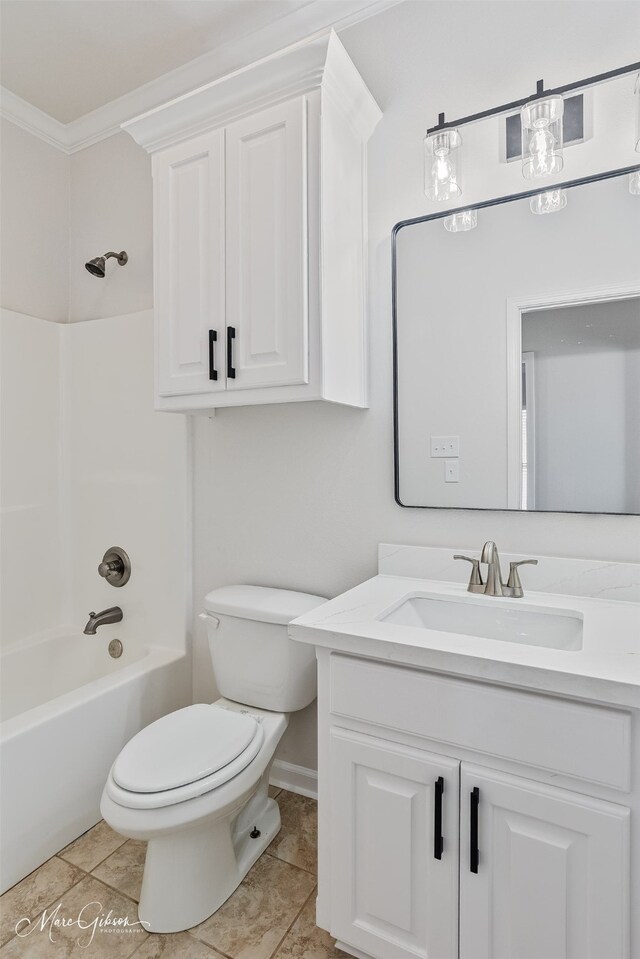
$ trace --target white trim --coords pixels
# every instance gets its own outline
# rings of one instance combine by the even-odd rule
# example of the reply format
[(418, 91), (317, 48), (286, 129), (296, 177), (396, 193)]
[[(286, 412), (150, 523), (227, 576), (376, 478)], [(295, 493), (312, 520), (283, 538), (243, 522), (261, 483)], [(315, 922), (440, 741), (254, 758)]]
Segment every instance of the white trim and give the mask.
[(75, 153), (120, 132), (121, 126), (133, 118), (150, 111), (163, 104), (289, 46), (328, 34), (332, 28), (341, 30), (378, 14), (398, 4), (404, 0), (342, 0), (340, 16), (332, 17), (323, 0), (312, 0), (302, 8), (295, 10), (251, 34), (219, 46), (197, 58), (67, 124), (60, 122), (5, 88), (0, 88), (0, 115), (67, 154)]
[(0, 116), (54, 147), (65, 153), (70, 152), (66, 144), (66, 126), (4, 87), (0, 87)]
[(521, 318), (522, 313), (537, 310), (546, 310), (577, 305), (622, 300), (640, 296), (640, 284), (615, 286), (590, 290), (580, 289), (551, 294), (506, 299), (507, 375), (507, 508), (518, 510), (520, 505), (521, 437), (521, 408), (522, 400), (521, 359), (522, 351)]
[(334, 31), (330, 30), (322, 36), (299, 42), (232, 72), (157, 107), (123, 124), (122, 128), (141, 146), (151, 153), (200, 135), (319, 88), (326, 92), (327, 84), (333, 91), (332, 102), (338, 102), (348, 121), (362, 139), (367, 141), (382, 114)]
[(270, 785), (317, 800), (318, 796), (318, 771), (276, 759), (273, 763), (270, 776)]

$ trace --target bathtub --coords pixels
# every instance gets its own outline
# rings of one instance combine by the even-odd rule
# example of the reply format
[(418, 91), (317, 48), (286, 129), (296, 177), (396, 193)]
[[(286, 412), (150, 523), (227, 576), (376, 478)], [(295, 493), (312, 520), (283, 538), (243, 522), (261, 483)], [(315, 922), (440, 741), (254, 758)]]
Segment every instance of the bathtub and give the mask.
[(122, 746), (145, 725), (190, 701), (190, 685), (185, 652), (162, 647), (126, 645), (119, 660), (109, 657), (107, 637), (65, 633), (8, 648), (0, 659), (0, 893), (7, 889), (101, 819), (98, 805), (108, 770)]

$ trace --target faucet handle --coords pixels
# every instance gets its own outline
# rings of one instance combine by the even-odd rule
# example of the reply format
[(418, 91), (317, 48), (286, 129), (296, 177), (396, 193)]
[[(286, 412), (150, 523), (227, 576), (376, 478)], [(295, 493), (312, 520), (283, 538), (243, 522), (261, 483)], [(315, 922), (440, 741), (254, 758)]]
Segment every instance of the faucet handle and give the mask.
[(472, 564), (472, 569), (468, 586), (468, 591), (473, 592), (482, 592), (483, 582), (480, 570), (480, 560), (460, 554), (455, 554), (453, 557), (454, 560), (463, 560)]
[(521, 597), (523, 595), (523, 591), (518, 569), (519, 566), (524, 565), (538, 565), (538, 559), (528, 559), (516, 562), (510, 562), (510, 570), (506, 586), (513, 591), (511, 595), (517, 598)]

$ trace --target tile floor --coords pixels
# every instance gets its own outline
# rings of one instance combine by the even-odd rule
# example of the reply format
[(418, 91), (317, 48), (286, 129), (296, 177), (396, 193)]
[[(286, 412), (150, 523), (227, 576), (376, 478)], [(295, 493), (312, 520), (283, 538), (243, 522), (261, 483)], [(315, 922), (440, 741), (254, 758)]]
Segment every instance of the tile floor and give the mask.
[[(148, 934), (135, 925), (126, 930), (110, 927), (96, 928), (92, 938), (94, 917), (108, 913), (135, 922), (145, 851), (143, 842), (123, 839), (102, 821), (0, 897), (0, 959), (130, 959), (279, 959), (345, 959), (327, 933), (315, 927), (317, 816), (315, 801), (273, 788), (270, 793), (278, 798), (282, 820), (281, 831), (230, 898), (215, 915), (190, 931), (171, 935)], [(41, 926), (44, 909), (48, 918), (60, 903), (56, 918), (75, 918), (86, 905), (84, 930), (75, 925)], [(24, 916), (32, 920), (30, 933), (22, 937), (15, 934), (15, 923)]]

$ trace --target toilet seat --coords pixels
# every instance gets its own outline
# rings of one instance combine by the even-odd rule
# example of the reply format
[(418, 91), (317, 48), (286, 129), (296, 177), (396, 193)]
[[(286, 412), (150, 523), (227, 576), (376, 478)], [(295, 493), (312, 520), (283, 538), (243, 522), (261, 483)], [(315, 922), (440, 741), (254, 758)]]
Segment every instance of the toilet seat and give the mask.
[(107, 782), (107, 792), (114, 802), (126, 807), (148, 809), (172, 805), (200, 796), (227, 782), (246, 768), (259, 752), (264, 739), (264, 731), (260, 722), (252, 715), (211, 705), (197, 704), (171, 713), (142, 730), (124, 748), (114, 763)]

